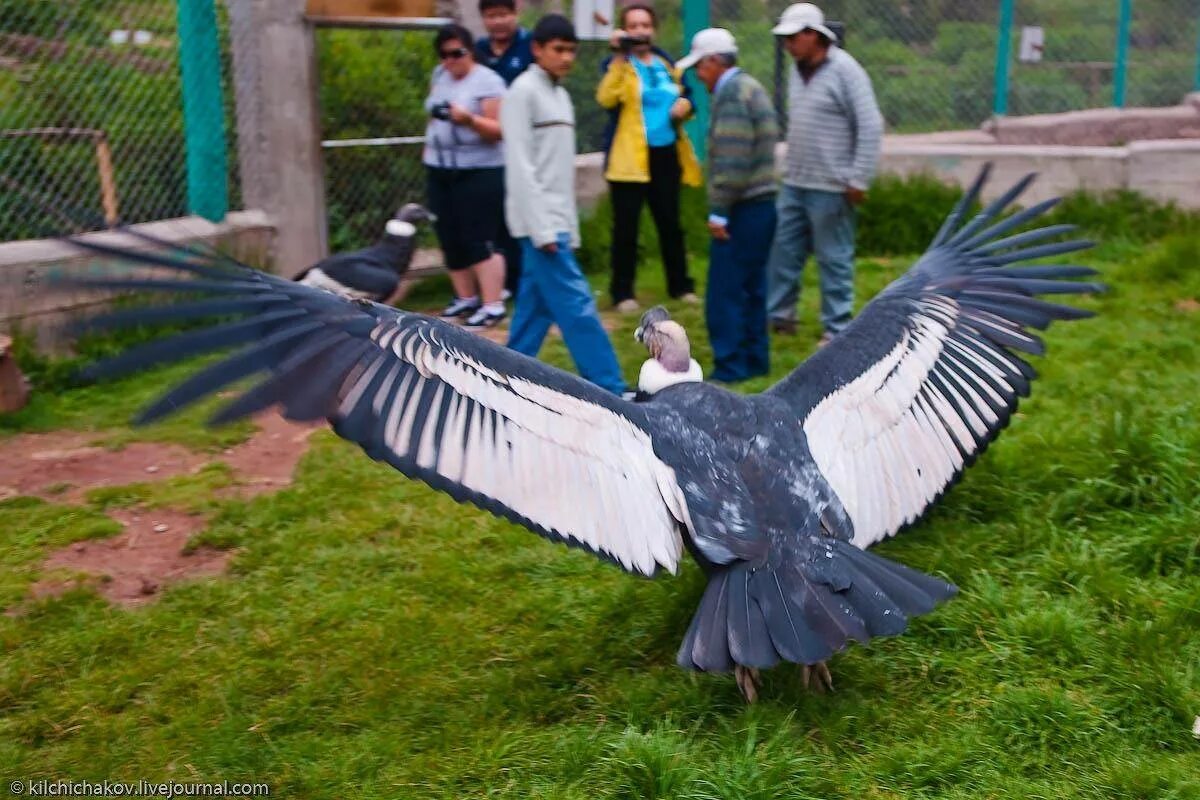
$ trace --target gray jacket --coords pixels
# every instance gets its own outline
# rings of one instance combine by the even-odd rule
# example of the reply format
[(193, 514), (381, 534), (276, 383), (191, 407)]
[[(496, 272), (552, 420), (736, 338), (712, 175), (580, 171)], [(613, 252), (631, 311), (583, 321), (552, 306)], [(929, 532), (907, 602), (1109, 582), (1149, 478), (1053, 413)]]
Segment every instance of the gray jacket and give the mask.
[(504, 139), (506, 196), (505, 209), (508, 227), (514, 237), (529, 237), (536, 248), (554, 242), (559, 234), (568, 233), (573, 247), (579, 247), (580, 241), (575, 195), (575, 116), (569, 93), (537, 65), (533, 64), (513, 82), (501, 103), (500, 120)]
[(789, 70), (787, 158), (783, 180), (785, 184), (801, 188), (843, 192), (848, 186), (866, 190), (875, 174), (882, 140), (883, 121), (868, 74), (852, 56), (835, 46), (829, 49), (826, 60), (806, 84), (793, 64)]

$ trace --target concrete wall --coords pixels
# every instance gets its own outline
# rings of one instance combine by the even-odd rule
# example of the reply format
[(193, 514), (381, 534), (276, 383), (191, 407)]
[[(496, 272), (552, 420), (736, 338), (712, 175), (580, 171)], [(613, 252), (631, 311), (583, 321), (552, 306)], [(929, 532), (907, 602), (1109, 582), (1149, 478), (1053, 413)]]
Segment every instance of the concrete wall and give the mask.
[[(62, 352), (70, 342), (63, 325), (76, 317), (99, 310), (111, 300), (112, 293), (102, 290), (56, 287), (53, 282), (60, 278), (129, 275), (134, 268), (89, 254), (61, 240), (45, 239), (0, 243), (0, 332), (10, 332), (17, 328), (34, 334), (41, 349), (51, 352)], [(265, 214), (259, 211), (231, 212), (223, 223), (215, 224), (196, 216), (133, 225), (134, 229), (171, 243), (203, 242), (215, 245), (247, 263), (264, 265), (269, 262), (274, 229)], [(137, 249), (149, 248), (144, 241), (126, 233), (108, 231), (80, 235), (80, 239)]]
[(1159, 108), (1106, 108), (1019, 117), (1002, 117), (986, 122), (982, 129), (992, 136), (997, 144), (1029, 145), (1054, 144), (1081, 146), (1121, 146), (1131, 142), (1149, 140), (1200, 138), (1200, 101), (1196, 105), (1186, 102), (1178, 106)]
[(985, 191), (985, 196), (997, 194), (1026, 172), (1037, 171), (1040, 177), (1026, 196), (1031, 203), (1081, 189), (1096, 192), (1129, 189), (1163, 202), (1174, 202), (1182, 207), (1200, 209), (1200, 139), (1187, 139), (1135, 142), (1123, 147), (1086, 147), (947, 143), (941, 144), (905, 141), (903, 137), (885, 137), (880, 166), (880, 173), (907, 176), (923, 172), (964, 187), (972, 180), (984, 163), (993, 162), (993, 178)]

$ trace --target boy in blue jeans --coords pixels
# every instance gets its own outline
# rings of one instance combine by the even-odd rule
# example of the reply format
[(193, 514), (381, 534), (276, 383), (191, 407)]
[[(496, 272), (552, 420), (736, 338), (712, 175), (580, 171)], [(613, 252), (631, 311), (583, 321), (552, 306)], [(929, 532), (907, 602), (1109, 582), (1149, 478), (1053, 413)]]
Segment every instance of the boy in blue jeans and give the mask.
[(574, 187), (575, 167), (574, 109), (561, 80), (573, 69), (578, 42), (572, 23), (561, 15), (552, 14), (541, 18), (532, 31), (534, 64), (516, 78), (502, 102), (500, 116), (505, 146), (506, 216), (509, 228), (522, 250), (523, 272), (511, 325), (508, 347), (535, 358), (552, 323), (557, 325), (582, 377), (620, 396), (626, 387), (610, 340), (601, 325), (589, 282), (585, 279), (572, 251), (580, 242)]

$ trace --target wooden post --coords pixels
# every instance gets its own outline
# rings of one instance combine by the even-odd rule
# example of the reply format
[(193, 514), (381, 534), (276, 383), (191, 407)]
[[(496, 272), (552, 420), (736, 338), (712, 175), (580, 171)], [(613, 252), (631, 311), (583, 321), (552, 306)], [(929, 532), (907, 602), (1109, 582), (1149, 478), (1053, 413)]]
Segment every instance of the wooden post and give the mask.
[(17, 411), (27, 403), (29, 394), (28, 382), (21, 373), (11, 352), (11, 338), (0, 334), (0, 413)]
[(101, 199), (106, 224), (110, 227), (115, 227), (119, 221), (119, 214), (114, 173), (110, 148), (104, 133), (100, 131), (95, 140), (96, 154), (101, 192)]

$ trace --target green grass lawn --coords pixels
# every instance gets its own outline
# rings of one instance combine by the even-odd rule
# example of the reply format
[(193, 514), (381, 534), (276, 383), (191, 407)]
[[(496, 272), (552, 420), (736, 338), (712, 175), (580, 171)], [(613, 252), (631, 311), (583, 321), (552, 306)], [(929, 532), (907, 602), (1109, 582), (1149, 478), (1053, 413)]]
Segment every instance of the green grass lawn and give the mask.
[[(1200, 744), (1190, 732), (1200, 708), (1200, 313), (1182, 299), (1200, 299), (1200, 243), (1179, 235), (1149, 246), (1113, 242), (1079, 260), (1099, 266), (1112, 291), (1080, 301), (1100, 316), (1052, 329), (1036, 388), (1009, 429), (924, 523), (878, 548), (883, 555), (956, 582), (962, 594), (897, 638), (854, 647), (831, 662), (837, 693), (810, 696), (792, 666), (766, 672), (760, 703), (746, 707), (730, 677), (688, 674), (675, 667), (674, 654), (703, 588), (698, 568), (653, 581), (630, 577), (582, 552), (557, 546), (400, 477), (324, 431), (316, 435), (290, 489), (246, 501), (207, 498), (217, 480), (211, 472), (128, 495), (148, 503), (161, 491), (176, 507), (203, 506), (216, 514), (201, 540), (239, 549), (229, 575), (171, 587), (159, 601), (135, 611), (114, 608), (87, 590), (24, 605), (25, 613), (0, 619), (0, 777), (265, 781), (284, 797), (743, 798), (1199, 798)], [(115, 532), (100, 510), (123, 496), (110, 490), (79, 509), (20, 497), (0, 504), (0, 598), (7, 607), (21, 599), (46, 553), (69, 542)], [(0, 421), (0, 436), (20, 430), (84, 428), (121, 442), (134, 407), (187, 370), (174, 368), (126, 381), (38, 397), (30, 409)], [(745, 388), (762, 390), (808, 356), (818, 334), (810, 273), (801, 336), (773, 340), (773, 374)], [(246, 435), (246, 429), (206, 434), (193, 416), (136, 434), (217, 449)], [(860, 263), (860, 297), (868, 297), (907, 267), (909, 258)], [(624, 318), (613, 334), (628, 378), (643, 359), (631, 336), (636, 319)], [(700, 310), (674, 307), (707, 367), (708, 349)], [(641, 277), (644, 301), (661, 294), (661, 277), (652, 263)], [(554, 364), (570, 364), (557, 338), (543, 352)], [(435, 306), (445, 288), (434, 285), (414, 301)]]

